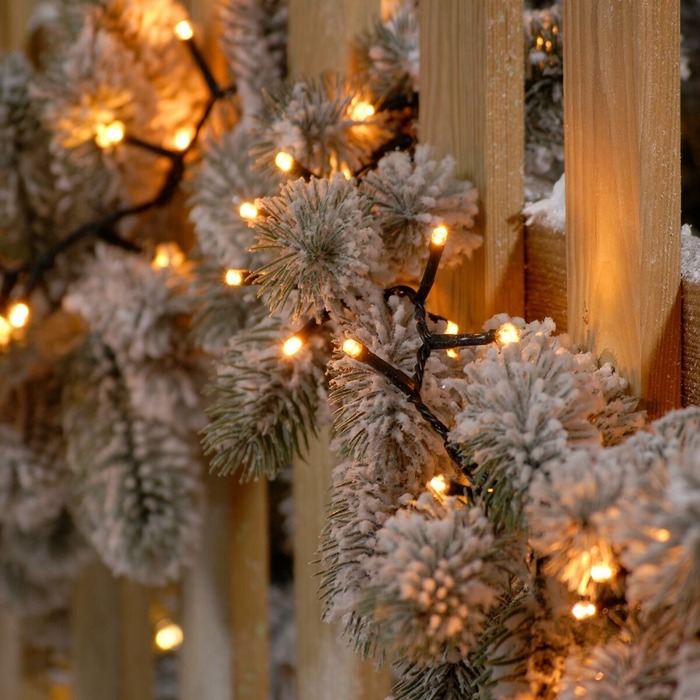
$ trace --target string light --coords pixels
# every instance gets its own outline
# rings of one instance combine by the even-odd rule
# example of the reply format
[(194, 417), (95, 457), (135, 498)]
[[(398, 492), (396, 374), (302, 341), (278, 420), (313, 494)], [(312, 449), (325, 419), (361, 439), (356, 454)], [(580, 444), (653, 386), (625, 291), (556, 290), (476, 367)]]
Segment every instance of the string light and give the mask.
[(155, 637), (155, 643), (158, 648), (163, 651), (171, 651), (181, 646), (184, 640), (184, 635), (181, 627), (170, 620), (165, 620), (159, 624)]
[(124, 123), (118, 120), (114, 120), (106, 124), (101, 123), (96, 125), (96, 131), (94, 139), (99, 148), (105, 149), (116, 145), (124, 140), (126, 132)]
[(345, 353), (351, 357), (357, 358), (361, 355), (364, 348), (359, 342), (351, 338), (349, 338), (344, 341), (342, 348)]
[(357, 121), (359, 122), (367, 120), (375, 114), (375, 109), (373, 105), (366, 101), (359, 101), (351, 106), (350, 111), (350, 116), (353, 121)]
[(23, 302), (17, 302), (11, 306), (9, 310), (7, 320), (12, 327), (16, 329), (24, 327), (29, 319), (30, 313), (29, 306)]
[(173, 143), (176, 149), (180, 151), (185, 151), (190, 145), (194, 137), (194, 129), (190, 126), (179, 128), (173, 139)]
[(659, 542), (665, 542), (669, 541), (671, 535), (670, 531), (664, 528), (651, 528), (649, 533), (653, 539)]
[(428, 482), (428, 486), (436, 495), (443, 496), (446, 494), (449, 488), (449, 483), (444, 475), (440, 474), (435, 476)]
[(171, 267), (178, 267), (184, 262), (185, 258), (184, 254), (176, 243), (171, 242), (169, 243), (161, 243), (156, 247), (154, 256), (151, 264), (152, 268), (156, 270)]
[(615, 573), (612, 567), (606, 563), (594, 564), (590, 569), (590, 577), (594, 582), (599, 583), (611, 580)]
[(589, 601), (579, 601), (572, 607), (572, 614), (574, 618), (580, 621), (595, 616), (597, 610), (596, 605)]
[(225, 274), (225, 283), (229, 286), (242, 286), (245, 281), (247, 271), (238, 269), (228, 269)]
[[(451, 335), (456, 335), (459, 330), (459, 326), (455, 322), (448, 320), (446, 329), (444, 334)], [(459, 357), (458, 352), (454, 349), (449, 349), (445, 352), (448, 356), (455, 359)]]
[(520, 332), (514, 324), (509, 322), (502, 325), (496, 332), (496, 341), (502, 345), (506, 345), (519, 342), (520, 338)]
[(245, 201), (240, 205), (239, 212), (240, 216), (244, 219), (249, 220), (254, 220), (259, 215), (259, 211), (257, 207), (252, 202)]
[(283, 354), (288, 357), (294, 356), (303, 346), (303, 342), (302, 338), (297, 335), (294, 335), (287, 339), (284, 343), (282, 347)]
[(182, 41), (187, 41), (193, 38), (194, 34), (193, 28), (191, 24), (188, 20), (181, 20), (174, 28), (174, 30), (176, 37)]
[(448, 235), (448, 229), (443, 225), (439, 225), (433, 229), (431, 236), (431, 243), (437, 246), (444, 246), (446, 242)]
[(283, 151), (277, 153), (275, 160), (275, 165), (283, 172), (287, 173), (291, 171), (294, 166), (294, 158), (290, 154)]

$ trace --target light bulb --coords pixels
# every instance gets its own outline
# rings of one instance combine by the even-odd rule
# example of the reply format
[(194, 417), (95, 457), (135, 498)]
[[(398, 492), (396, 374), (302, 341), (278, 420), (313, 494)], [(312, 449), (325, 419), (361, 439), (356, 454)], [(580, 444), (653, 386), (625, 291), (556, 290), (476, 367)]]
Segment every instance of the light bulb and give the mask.
[(665, 542), (669, 541), (671, 534), (669, 530), (664, 528), (650, 528), (650, 534), (652, 538), (659, 542)]
[(440, 474), (432, 478), (428, 483), (429, 488), (433, 490), (437, 495), (444, 495), (447, 493), (449, 486), (447, 479), (444, 475)]
[(350, 116), (353, 121), (357, 121), (359, 122), (364, 121), (375, 114), (375, 109), (373, 105), (366, 101), (359, 101), (351, 106), (350, 111)]
[(447, 239), (448, 233), (448, 229), (443, 225), (439, 225), (433, 229), (431, 236), (431, 242), (435, 245), (441, 246), (445, 245)]
[(302, 348), (303, 344), (303, 340), (298, 336), (294, 335), (285, 341), (282, 348), (283, 352), (286, 356), (290, 357), (294, 355)]
[(194, 128), (187, 126), (189, 127), (183, 127), (177, 130), (173, 139), (173, 144), (177, 150), (182, 151), (186, 150), (189, 146), (194, 136)]
[(597, 610), (596, 606), (590, 601), (579, 601), (572, 607), (572, 615), (579, 621), (593, 617), (596, 614)]
[(18, 329), (25, 326), (30, 316), (30, 310), (28, 305), (23, 302), (14, 303), (9, 310), (8, 316), (7, 320), (11, 326)]
[(614, 575), (614, 570), (609, 564), (603, 563), (593, 565), (590, 569), (590, 576), (593, 581), (597, 583), (601, 583), (612, 579)]
[(154, 256), (151, 265), (153, 269), (163, 269), (172, 266), (177, 267), (183, 263), (185, 259), (184, 254), (176, 243), (171, 242), (169, 243), (161, 243), (156, 247)]
[(96, 131), (94, 139), (99, 148), (105, 149), (120, 143), (124, 139), (126, 131), (124, 123), (118, 120), (115, 120), (106, 124), (102, 123), (96, 125)]
[(359, 342), (351, 338), (349, 338), (344, 341), (342, 348), (345, 353), (350, 356), (355, 358), (359, 357), (362, 353), (363, 347)]
[(180, 647), (184, 639), (184, 635), (181, 627), (170, 621), (163, 621), (158, 628), (155, 637), (156, 646), (163, 651), (170, 651)]
[(0, 315), (0, 346), (6, 346), (10, 341), (13, 329), (11, 325), (5, 317)]
[(192, 39), (194, 33), (193, 28), (191, 24), (188, 20), (181, 20), (174, 28), (174, 32), (178, 39), (185, 41)]
[(447, 326), (445, 332), (446, 334), (451, 335), (455, 335), (459, 332), (459, 327), (455, 322), (447, 320)]
[(502, 325), (496, 332), (496, 339), (499, 344), (506, 345), (519, 342), (520, 338), (520, 332), (514, 324), (509, 322)]
[(245, 280), (245, 271), (237, 269), (228, 269), (225, 274), (225, 281), (228, 286), (242, 286)]
[(290, 154), (283, 151), (277, 153), (275, 160), (275, 164), (281, 171), (286, 172), (290, 172), (294, 165), (294, 159)]
[(257, 207), (252, 202), (245, 201), (240, 205), (239, 212), (240, 216), (244, 219), (249, 220), (253, 220), (258, 216), (259, 212)]
[(344, 166), (341, 170), (342, 173), (346, 180), (352, 180), (354, 176), (352, 172), (348, 166)]

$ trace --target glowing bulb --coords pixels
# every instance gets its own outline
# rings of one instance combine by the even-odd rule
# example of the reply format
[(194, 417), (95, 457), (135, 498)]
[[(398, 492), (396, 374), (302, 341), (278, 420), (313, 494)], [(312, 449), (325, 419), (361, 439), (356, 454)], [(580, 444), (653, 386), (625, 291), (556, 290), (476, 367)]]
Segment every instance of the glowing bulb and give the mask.
[(444, 495), (447, 493), (449, 486), (447, 479), (444, 475), (437, 475), (431, 479), (428, 483), (429, 488), (433, 490), (437, 495)]
[(572, 615), (579, 621), (593, 617), (597, 611), (596, 607), (591, 601), (579, 601), (572, 607)]
[(345, 166), (344, 166), (341, 171), (346, 180), (352, 180), (353, 178), (353, 174), (349, 167)]
[(651, 528), (650, 534), (653, 538), (659, 542), (665, 542), (669, 541), (671, 535), (670, 531), (664, 528)]
[(447, 355), (452, 358), (455, 359), (459, 357), (459, 353), (454, 349), (449, 349), (445, 351)]
[(345, 353), (350, 356), (355, 358), (359, 357), (363, 350), (363, 346), (358, 342), (351, 338), (349, 338), (344, 341), (342, 348)]
[(536, 48), (541, 49), (544, 44), (544, 40), (542, 36), (537, 36), (536, 43)]
[(164, 621), (159, 627), (155, 636), (155, 643), (157, 647), (163, 651), (170, 651), (179, 647), (182, 643), (184, 639), (184, 635), (180, 626), (170, 621)]
[(597, 681), (599, 681), (603, 679), (605, 674), (601, 671), (600, 671), (595, 674), (594, 679)]
[(95, 141), (98, 146), (103, 149), (113, 146), (123, 141), (126, 131), (124, 123), (118, 120), (115, 120), (107, 124), (97, 124), (95, 136)]
[(294, 355), (301, 349), (303, 345), (303, 341), (300, 337), (295, 335), (291, 337), (285, 341), (282, 348), (284, 355), (290, 357)]
[(545, 44), (545, 48), (548, 53), (551, 52), (553, 46), (551, 41), (549, 40), (547, 40)]
[(4, 316), (0, 316), (0, 345), (4, 346), (8, 344), (10, 341), (13, 329), (11, 325), (8, 321)]
[(225, 274), (225, 281), (228, 286), (243, 286), (245, 279), (245, 271), (236, 269), (228, 269)]
[(25, 326), (30, 316), (30, 310), (27, 304), (23, 302), (17, 302), (10, 308), (7, 319), (12, 327), (17, 328), (21, 328)]
[(605, 563), (601, 563), (592, 566), (590, 570), (590, 577), (594, 582), (599, 583), (611, 580), (614, 576), (614, 572), (611, 566)]
[(277, 152), (275, 159), (275, 164), (281, 171), (286, 172), (290, 172), (294, 165), (294, 160), (292, 156), (284, 151)]
[(509, 322), (502, 325), (496, 332), (496, 339), (499, 344), (504, 345), (519, 342), (520, 338), (520, 332), (514, 324)]
[(184, 262), (185, 256), (176, 243), (161, 243), (156, 247), (154, 256), (151, 265), (153, 269), (163, 269), (172, 266), (177, 267)]
[(190, 145), (194, 136), (194, 129), (191, 127), (181, 127), (175, 134), (173, 141), (175, 148), (180, 151), (186, 150)]
[(375, 114), (375, 109), (373, 105), (366, 101), (360, 101), (351, 106), (350, 114), (352, 121), (364, 121)]
[(192, 39), (194, 32), (191, 23), (187, 20), (181, 20), (174, 28), (174, 32), (178, 39), (185, 41)]
[(455, 322), (447, 320), (447, 326), (445, 332), (446, 334), (451, 335), (455, 335), (459, 332), (459, 327)]
[(257, 207), (253, 203), (245, 201), (241, 204), (239, 209), (239, 213), (242, 218), (248, 220), (253, 220), (258, 216), (259, 212)]
[(448, 230), (443, 224), (434, 228), (431, 235), (431, 242), (435, 245), (441, 246), (445, 245), (447, 238), (448, 234)]

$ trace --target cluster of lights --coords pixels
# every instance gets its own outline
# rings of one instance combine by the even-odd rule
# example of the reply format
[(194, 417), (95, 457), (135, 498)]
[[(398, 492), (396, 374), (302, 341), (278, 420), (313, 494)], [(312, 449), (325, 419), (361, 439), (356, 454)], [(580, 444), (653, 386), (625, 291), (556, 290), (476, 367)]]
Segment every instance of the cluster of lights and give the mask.
[(589, 619), (595, 616), (597, 612), (597, 608), (593, 602), (586, 600), (582, 600), (574, 604), (571, 611), (574, 618), (579, 621)]

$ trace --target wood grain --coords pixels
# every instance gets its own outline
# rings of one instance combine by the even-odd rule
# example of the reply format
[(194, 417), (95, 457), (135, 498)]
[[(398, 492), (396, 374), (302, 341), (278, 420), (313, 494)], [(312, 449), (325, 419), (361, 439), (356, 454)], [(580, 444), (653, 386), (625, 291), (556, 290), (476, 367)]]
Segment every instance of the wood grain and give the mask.
[(695, 283), (684, 279), (682, 283), (682, 314), (683, 336), (683, 405), (700, 405), (700, 283)]
[(542, 320), (546, 317), (552, 318), (556, 325), (558, 333), (566, 333), (568, 328), (567, 317), (566, 237), (564, 231), (554, 229), (541, 223), (536, 222), (526, 226), (525, 237), (525, 285), (526, 297), (525, 320)]
[(471, 179), (480, 191), (480, 214), (476, 225), (484, 236), (483, 250), (455, 273), (440, 273), (431, 305), (467, 330), (480, 328), (485, 319), (500, 311), (522, 316), (524, 311), (523, 235), (522, 231), (524, 122), (523, 105), (523, 4), (518, 0), (442, 0), (419, 4), (421, 62), (420, 85), (420, 140), (436, 147), (438, 156), (451, 155), (457, 159), (459, 175)]
[(565, 149), (568, 258), (569, 327), (574, 339), (612, 363), (629, 381), (633, 392), (640, 396), (651, 416), (659, 416), (680, 403), (680, 235), (679, 102), (679, 0), (580, 0), (564, 4), (564, 33)]

